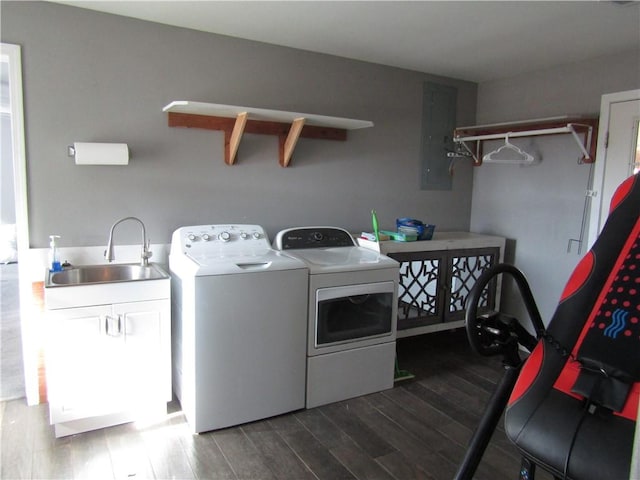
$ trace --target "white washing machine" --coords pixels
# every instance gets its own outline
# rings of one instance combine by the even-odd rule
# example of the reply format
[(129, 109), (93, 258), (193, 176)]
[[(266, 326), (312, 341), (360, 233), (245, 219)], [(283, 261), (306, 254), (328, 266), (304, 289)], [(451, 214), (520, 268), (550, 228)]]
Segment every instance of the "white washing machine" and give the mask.
[(169, 262), (172, 278), (172, 332), (173, 386), (191, 429), (198, 433), (236, 425), (304, 408), (305, 396), (308, 271), (304, 263), (272, 249), (262, 227), (255, 225), (202, 225), (181, 227), (173, 233)]
[(310, 408), (391, 388), (394, 380), (399, 263), (385, 255), (357, 246), (348, 231), (334, 227), (301, 227), (280, 231), (274, 240), (273, 247), (305, 262), (309, 270), (306, 407)]

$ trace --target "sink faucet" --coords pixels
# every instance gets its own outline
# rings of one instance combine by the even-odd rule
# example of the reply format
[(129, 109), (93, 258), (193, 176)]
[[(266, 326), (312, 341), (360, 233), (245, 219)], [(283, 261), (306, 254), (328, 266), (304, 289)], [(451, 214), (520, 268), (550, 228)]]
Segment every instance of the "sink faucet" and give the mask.
[(125, 217), (115, 222), (111, 227), (109, 235), (107, 247), (104, 253), (104, 256), (107, 261), (111, 263), (115, 258), (113, 248), (113, 235), (115, 227), (119, 224), (127, 220), (132, 220), (137, 221), (141, 225), (142, 231), (142, 243), (141, 262), (141, 266), (148, 266), (148, 259), (152, 256), (152, 252), (149, 251), (149, 242), (146, 236), (146, 231), (144, 223), (139, 219), (135, 217)]

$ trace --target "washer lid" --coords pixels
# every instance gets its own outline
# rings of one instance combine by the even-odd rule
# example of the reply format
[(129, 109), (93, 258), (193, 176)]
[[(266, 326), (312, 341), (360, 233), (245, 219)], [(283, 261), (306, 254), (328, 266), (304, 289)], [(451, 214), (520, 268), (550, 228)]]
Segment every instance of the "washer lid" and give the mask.
[(322, 273), (345, 272), (371, 269), (394, 268), (399, 268), (399, 263), (388, 257), (372, 250), (361, 247), (332, 247), (330, 248), (301, 249), (287, 250), (286, 253), (305, 262), (312, 274)]
[(304, 262), (296, 258), (274, 250), (268, 250), (258, 255), (237, 255), (227, 256), (200, 254), (173, 255), (168, 258), (172, 272), (183, 275), (205, 276), (212, 275), (235, 274), (254, 273), (264, 271), (275, 271), (301, 269), (307, 268)]

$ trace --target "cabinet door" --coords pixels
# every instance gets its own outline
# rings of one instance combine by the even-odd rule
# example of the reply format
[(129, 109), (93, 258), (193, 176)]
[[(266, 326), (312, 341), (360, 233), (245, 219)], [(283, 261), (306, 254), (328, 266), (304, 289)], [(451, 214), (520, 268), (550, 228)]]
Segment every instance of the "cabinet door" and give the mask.
[[(448, 292), (446, 303), (447, 307), (444, 318), (445, 321), (463, 320), (466, 311), (465, 306), (468, 295), (482, 273), (497, 262), (499, 258), (499, 248), (488, 248), (480, 248), (457, 250), (450, 250), (447, 265)], [(477, 313), (482, 314), (494, 308), (496, 292), (496, 279), (493, 279), (482, 292)]]
[(126, 403), (132, 408), (142, 408), (150, 402), (169, 401), (171, 397), (170, 335), (169, 300), (152, 301), (114, 305), (114, 314), (121, 317), (124, 327), (124, 338), (125, 348), (121, 390), (125, 398)]
[(390, 253), (387, 255), (401, 263), (400, 268), (398, 300), (398, 321), (397, 326), (398, 330), (437, 323), (442, 321), (444, 306), (444, 292), (446, 283), (445, 274), (447, 270), (445, 266), (446, 262), (446, 252), (440, 251)]
[(113, 321), (111, 306), (97, 306), (48, 311), (49, 333), (47, 341), (47, 357), (46, 362), (51, 422), (56, 423), (108, 413), (112, 407), (113, 384), (118, 365), (112, 364), (112, 360), (122, 345), (122, 337), (106, 335), (107, 323)]

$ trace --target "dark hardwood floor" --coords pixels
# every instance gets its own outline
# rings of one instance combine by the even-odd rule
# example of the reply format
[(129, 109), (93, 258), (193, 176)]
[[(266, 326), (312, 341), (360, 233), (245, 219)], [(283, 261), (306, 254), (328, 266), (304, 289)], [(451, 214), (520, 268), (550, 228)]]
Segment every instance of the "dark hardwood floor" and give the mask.
[[(1, 440), (1, 479), (41, 479), (141, 479), (146, 478), (169, 479), (340, 479), (419, 479), (442, 480), (452, 478), (501, 371), (500, 359), (480, 357), (470, 351), (463, 331), (443, 332), (398, 341), (399, 366), (414, 374), (416, 379), (399, 382), (392, 390), (201, 435), (190, 434), (178, 402), (172, 402), (170, 412), (162, 423), (151, 425), (127, 424), (56, 440), (48, 420), (47, 405), (27, 407), (23, 398), (0, 403)], [(507, 441), (501, 424), (494, 435), (475, 478), (481, 480), (517, 479), (520, 460), (515, 448)], [(537, 479), (548, 480), (552, 477), (539, 471)]]

